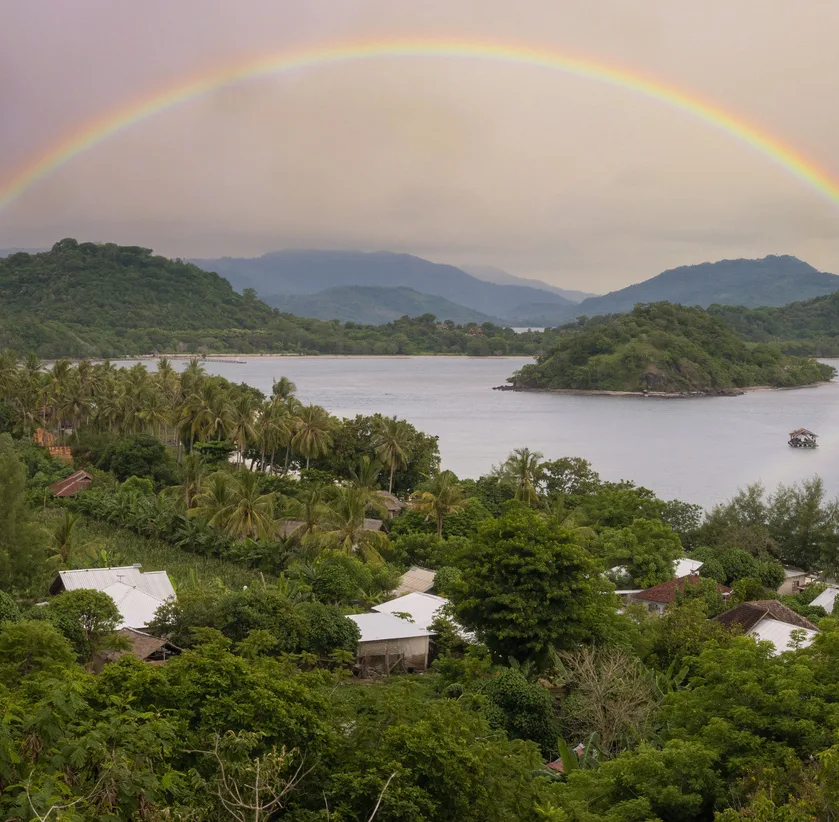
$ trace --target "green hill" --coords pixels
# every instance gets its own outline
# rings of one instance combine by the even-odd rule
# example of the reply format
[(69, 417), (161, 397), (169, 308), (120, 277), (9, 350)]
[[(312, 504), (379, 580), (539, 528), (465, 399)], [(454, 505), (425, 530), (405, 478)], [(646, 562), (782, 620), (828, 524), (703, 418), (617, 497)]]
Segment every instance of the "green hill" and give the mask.
[(760, 385), (787, 387), (817, 383), (835, 376), (835, 370), (814, 360), (786, 356), (775, 346), (763, 345), (749, 346), (724, 322), (702, 310), (663, 302), (637, 306), (632, 312), (567, 327), (555, 347), (531, 365), (527, 365), (508, 380), (517, 388), (601, 390), (722, 393), (734, 389)]
[(501, 324), (500, 320), (440, 297), (421, 293), (410, 288), (402, 287), (348, 286), (331, 288), (314, 294), (308, 294), (268, 297), (267, 301), (282, 311), (301, 316), (326, 320), (335, 319), (373, 325), (385, 324), (404, 316), (419, 316), (432, 313), (437, 319), (450, 320), (459, 324), (473, 322), (477, 323), (492, 322)]
[(419, 318), (401, 318), (383, 325), (327, 322), (283, 313), (258, 300), (253, 293), (237, 294), (225, 279), (182, 261), (156, 256), (148, 249), (107, 244), (82, 243), (69, 239), (58, 242), (50, 251), (35, 254), (15, 253), (0, 261), (0, 348), (35, 353), (41, 357), (119, 357), (158, 352), (174, 353), (406, 354), (534, 355), (542, 349), (545, 334), (520, 334), (489, 322), (469, 326), (452, 323), (441, 325), (424, 310)]
[(723, 320), (746, 339), (755, 342), (778, 342), (785, 351), (802, 355), (832, 357), (839, 356), (839, 291), (809, 300), (794, 302), (781, 307), (764, 307), (753, 309), (728, 305), (711, 305), (707, 311)]

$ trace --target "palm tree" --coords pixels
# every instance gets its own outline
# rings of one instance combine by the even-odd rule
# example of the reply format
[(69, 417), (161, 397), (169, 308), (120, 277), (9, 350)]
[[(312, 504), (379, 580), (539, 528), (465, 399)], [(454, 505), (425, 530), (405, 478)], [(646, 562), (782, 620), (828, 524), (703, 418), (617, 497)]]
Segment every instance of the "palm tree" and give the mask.
[(306, 458), (306, 467), (309, 468), (311, 457), (316, 457), (326, 452), (332, 441), (332, 421), (327, 411), (318, 405), (307, 405), (299, 409), (294, 435), (291, 439), (291, 447), (301, 456)]
[(272, 398), (277, 398), (282, 400), (286, 400), (294, 396), (297, 389), (295, 384), (288, 378), (283, 376), (280, 379), (273, 382), (272, 391)]
[(138, 417), (151, 427), (152, 433), (157, 437), (161, 429), (165, 430), (168, 426), (170, 419), (170, 409), (164, 397), (157, 390), (151, 389), (143, 393), (140, 409), (137, 413)]
[(296, 498), (292, 498), (287, 501), (282, 522), (300, 522), (301, 524), (293, 531), (287, 535), (289, 539), (300, 543), (307, 537), (316, 533), (321, 522), (329, 512), (329, 508), (325, 502), (324, 495), (324, 488), (319, 485), (312, 485), (299, 492)]
[(59, 564), (63, 568), (69, 568), (72, 559), (77, 557), (82, 558), (92, 558), (96, 556), (99, 544), (95, 541), (80, 543), (76, 529), (80, 516), (65, 509), (63, 513), (63, 517), (59, 520), (51, 534), (51, 541), (54, 552), (50, 559)]
[(235, 496), (230, 475), (224, 472), (216, 472), (208, 477), (203, 484), (201, 492), (194, 497), (194, 507), (187, 512), (190, 517), (199, 517), (221, 530), (225, 528), (233, 507)]
[(192, 508), (195, 496), (200, 492), (203, 480), (206, 474), (206, 467), (202, 455), (197, 451), (192, 451), (183, 458), (180, 465), (181, 475), (181, 485), (179, 489), (184, 503), (185, 510), (189, 511)]
[(274, 497), (271, 493), (263, 494), (261, 490), (261, 474), (240, 470), (234, 477), (232, 505), (224, 529), (229, 536), (240, 539), (244, 538), (263, 539), (271, 536), (275, 533), (274, 510)]
[(315, 537), (321, 547), (340, 551), (349, 555), (357, 553), (368, 562), (379, 563), (383, 561), (380, 551), (387, 545), (387, 536), (383, 531), (368, 530), (365, 526), (365, 516), (371, 501), (367, 492), (352, 486), (344, 486), (339, 489), (336, 498), (323, 518), (321, 525), (322, 531)]
[(398, 420), (395, 416), (391, 418), (382, 418), (377, 421), (372, 442), (378, 457), (389, 470), (389, 494), (393, 489), (393, 476), (396, 470), (407, 467), (407, 464), (411, 457), (412, 433), (406, 421)]
[(367, 455), (363, 455), (360, 460), (358, 469), (350, 469), (350, 482), (354, 487), (368, 491), (371, 495), (379, 488), (379, 478), (382, 468), (381, 464), (376, 461), (371, 461)]
[(233, 440), (236, 444), (239, 452), (238, 460), (240, 464), (244, 463), (248, 442), (256, 439), (256, 433), (254, 425), (256, 410), (256, 403), (253, 395), (247, 392), (242, 392), (232, 404), (230, 413), (231, 423), (230, 432)]
[(462, 489), (455, 474), (447, 470), (438, 474), (427, 483), (412, 499), (411, 506), (415, 511), (425, 514), (427, 520), (433, 518), (436, 522), (438, 538), (442, 536), (444, 517), (462, 510), (466, 504)]
[(515, 490), (514, 497), (518, 500), (530, 505), (538, 504), (538, 493), (536, 487), (538, 481), (540, 464), (543, 456), (540, 452), (533, 452), (528, 448), (520, 448), (514, 450), (508, 457), (497, 472), (501, 477), (514, 484)]

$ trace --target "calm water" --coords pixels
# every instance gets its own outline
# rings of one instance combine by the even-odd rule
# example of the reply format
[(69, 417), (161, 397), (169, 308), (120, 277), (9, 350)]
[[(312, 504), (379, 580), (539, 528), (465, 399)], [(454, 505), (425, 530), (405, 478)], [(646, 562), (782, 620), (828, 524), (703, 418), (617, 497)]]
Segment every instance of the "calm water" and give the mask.
[[(741, 486), (760, 479), (769, 487), (821, 474), (832, 497), (839, 494), (839, 383), (793, 391), (754, 392), (740, 397), (661, 400), (627, 397), (590, 397), (491, 391), (528, 358), (314, 358), (253, 358), (244, 364), (206, 363), (207, 370), (271, 393), (272, 380), (284, 375), (295, 381), (301, 401), (320, 404), (339, 417), (378, 412), (406, 418), (420, 429), (439, 436), (443, 466), (463, 477), (476, 477), (487, 472), (516, 447), (528, 446), (550, 458), (578, 456), (588, 459), (606, 480), (631, 479), (664, 496), (708, 505), (728, 498)], [(787, 431), (804, 426), (821, 435), (818, 450), (792, 449), (787, 444)]]

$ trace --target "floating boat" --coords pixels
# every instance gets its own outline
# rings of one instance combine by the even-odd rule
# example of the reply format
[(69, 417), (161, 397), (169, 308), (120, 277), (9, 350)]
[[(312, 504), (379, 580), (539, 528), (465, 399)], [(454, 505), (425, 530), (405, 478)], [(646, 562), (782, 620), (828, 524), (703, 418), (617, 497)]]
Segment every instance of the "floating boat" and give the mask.
[(817, 435), (809, 430), (802, 428), (789, 432), (789, 445), (792, 447), (798, 447), (813, 448), (817, 447)]

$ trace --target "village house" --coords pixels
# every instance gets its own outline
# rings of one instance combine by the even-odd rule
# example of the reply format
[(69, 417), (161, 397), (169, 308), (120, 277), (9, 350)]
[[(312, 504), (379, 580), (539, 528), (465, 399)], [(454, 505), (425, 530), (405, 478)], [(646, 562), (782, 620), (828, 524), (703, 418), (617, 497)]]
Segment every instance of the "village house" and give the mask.
[(400, 579), (400, 583), (395, 589), (393, 593), (398, 596), (413, 592), (422, 593), (430, 593), (434, 591), (435, 571), (417, 566), (412, 566), (408, 571), (404, 573)]
[(839, 588), (833, 586), (829, 586), (810, 603), (813, 606), (822, 607), (828, 615), (832, 614), (834, 609), (836, 597), (839, 595)]
[[(631, 601), (645, 605), (650, 613), (664, 614), (667, 606), (676, 601), (677, 594), (683, 594), (687, 586), (698, 586), (702, 580), (697, 574), (691, 574), (656, 585), (631, 595)], [(727, 600), (731, 593), (731, 589), (717, 582), (716, 586), (719, 593)]]
[(102, 591), (112, 598), (121, 616), (120, 628), (143, 629), (151, 622), (157, 609), (167, 600), (177, 598), (166, 571), (142, 572), (139, 565), (117, 567), (82, 569), (59, 572), (49, 589), (52, 595), (71, 590), (85, 589)]
[(48, 489), (53, 496), (60, 498), (71, 497), (82, 491), (89, 489), (93, 479), (91, 475), (84, 471), (80, 470), (61, 480), (48, 486)]
[[(285, 520), (280, 523), (279, 530), (279, 537), (286, 539), (297, 531), (305, 529), (306, 522), (297, 520)], [(385, 528), (382, 520), (371, 518), (364, 518), (364, 530), (373, 531), (381, 531)]]
[(115, 632), (130, 644), (130, 650), (106, 651), (95, 654), (93, 662), (93, 669), (96, 673), (101, 672), (105, 665), (129, 654), (141, 661), (153, 664), (162, 664), (172, 656), (180, 654), (182, 650), (167, 640), (158, 637), (154, 637), (132, 628), (123, 628)]
[(806, 579), (807, 575), (806, 571), (796, 567), (784, 566), (785, 579), (776, 591), (780, 595), (794, 594), (804, 589), (808, 585)]
[(360, 637), (357, 649), (357, 663), (362, 675), (374, 671), (388, 676), (395, 671), (418, 672), (426, 670), (428, 665), (429, 641), (433, 633), (407, 620), (399, 618), (388, 613), (374, 613), (351, 615), (347, 617), (359, 625)]
[(794, 647), (805, 647), (811, 644), (819, 630), (812, 622), (776, 600), (762, 600), (742, 603), (714, 618), (727, 628), (739, 627), (745, 635), (753, 637), (756, 641), (767, 641), (773, 643), (775, 656)]
[(392, 493), (383, 491), (376, 492), (376, 496), (384, 505), (390, 517), (396, 516), (402, 512), (406, 507), (406, 503), (400, 500)]

